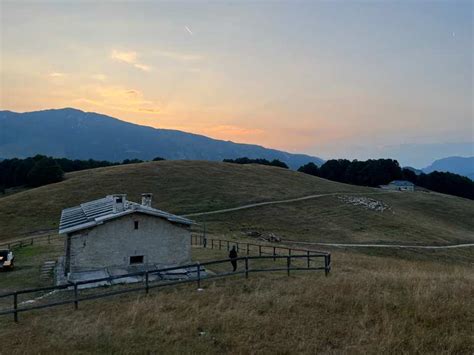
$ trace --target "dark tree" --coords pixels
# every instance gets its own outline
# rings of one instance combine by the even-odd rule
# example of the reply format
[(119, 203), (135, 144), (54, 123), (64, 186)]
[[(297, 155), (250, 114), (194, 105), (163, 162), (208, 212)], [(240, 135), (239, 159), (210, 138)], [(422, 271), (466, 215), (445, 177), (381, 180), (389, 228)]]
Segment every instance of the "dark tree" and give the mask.
[(130, 164), (143, 163), (143, 160), (137, 159), (127, 159), (123, 160), (122, 164), (125, 165)]
[[(417, 185), (434, 191), (472, 199), (474, 199), (474, 182), (468, 178), (455, 174), (435, 171), (429, 174), (422, 174), (418, 176), (410, 169), (401, 169), (397, 161), (390, 159), (382, 159), (362, 161), (355, 160), (351, 162), (347, 160), (329, 160), (319, 168), (319, 176), (331, 180), (348, 183), (356, 185), (370, 186), (374, 187), (387, 184), (392, 181), (402, 179), (410, 181)], [(302, 171), (303, 167), (298, 170)]]
[(62, 181), (64, 176), (64, 172), (56, 161), (52, 158), (47, 157), (43, 157), (34, 164), (33, 168), (29, 172), (27, 177), (27, 181), (30, 186), (36, 187), (56, 182)]
[(156, 157), (151, 161), (164, 161), (165, 159), (161, 157)]
[(271, 160), (273, 161), (269, 161), (266, 159), (259, 158), (257, 159), (252, 159), (245, 157), (240, 157), (242, 158), (230, 159), (224, 159), (223, 162), (239, 164), (256, 164), (279, 167), (287, 169), (289, 168), (286, 163), (283, 162), (277, 159)]
[(272, 166), (274, 166), (282, 168), (289, 169), (289, 168), (287, 164), (277, 159), (275, 159), (271, 161), (269, 165)]
[(426, 188), (433, 191), (449, 194), (470, 199), (474, 199), (474, 182), (466, 177), (451, 173), (447, 172), (441, 172), (435, 171), (429, 174), (421, 174), (418, 178), (418, 185)]
[(410, 169), (404, 168), (402, 170), (402, 179), (405, 180), (409, 181), (415, 184), (417, 184), (418, 177), (414, 171)]
[(298, 170), (300, 172), (315, 176), (319, 176), (320, 171), (318, 166), (312, 162), (310, 162), (300, 167)]
[(349, 160), (341, 159), (337, 160), (328, 160), (321, 166), (320, 171), (320, 176), (327, 179), (341, 182), (345, 182), (345, 174), (348, 167), (351, 164)]

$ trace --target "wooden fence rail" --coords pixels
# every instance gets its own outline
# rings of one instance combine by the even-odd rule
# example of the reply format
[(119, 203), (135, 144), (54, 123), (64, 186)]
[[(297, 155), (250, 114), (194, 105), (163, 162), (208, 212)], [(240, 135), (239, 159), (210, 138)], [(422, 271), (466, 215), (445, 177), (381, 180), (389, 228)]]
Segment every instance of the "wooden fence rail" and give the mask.
[[(131, 292), (144, 291), (148, 293), (150, 289), (186, 283), (196, 282), (199, 289), (203, 280), (239, 275), (244, 275), (247, 279), (250, 273), (261, 272), (270, 272), (285, 271), (289, 277), (291, 272), (296, 271), (324, 270), (327, 277), (331, 267), (329, 254), (314, 253), (307, 253), (300, 255), (272, 255), (250, 256), (239, 257), (234, 259), (236, 261), (244, 261), (244, 267), (241, 271), (219, 273), (202, 276), (201, 272), (203, 267), (213, 266), (223, 264), (228, 264), (232, 259), (223, 259), (191, 264), (156, 270), (133, 273), (71, 283), (64, 285), (38, 288), (26, 289), (8, 293), (0, 294), (0, 299), (8, 297), (12, 297), (12, 308), (0, 310), (0, 315), (6, 315), (13, 314), (14, 321), (18, 323), (19, 313), (69, 304), (74, 304), (74, 309), (77, 310), (80, 302), (88, 300), (98, 299)], [(80, 286), (94, 284), (105, 281), (110, 282), (124, 278), (134, 277), (141, 276), (143, 281), (136, 287), (124, 288), (96, 294), (81, 295)], [(44, 304), (33, 305), (29, 306), (22, 306), (18, 301), (18, 296), (23, 295), (54, 290), (67, 290), (72, 291), (72, 298), (68, 299), (55, 301)], [(150, 282), (150, 275), (157, 275), (158, 274), (183, 268), (196, 270), (196, 276), (181, 280), (163, 281), (158, 281)], [(255, 260), (286, 260), (286, 265), (282, 267), (256, 268), (252, 268), (250, 264)], [(309, 259), (324, 258), (324, 265), (320, 266), (310, 266)], [(292, 265), (292, 260), (301, 259), (308, 260), (305, 267)]]
[(47, 234), (49, 235), (44, 235), (33, 237), (24, 238), (20, 240), (12, 241), (10, 242), (0, 243), (0, 249), (8, 249), (12, 250), (23, 247), (32, 245), (45, 244), (50, 244), (55, 241), (63, 239), (64, 238), (57, 234)]
[[(242, 252), (246, 255), (232, 259), (237, 262), (244, 261), (244, 268), (234, 272), (224, 272), (202, 276), (202, 269), (206, 267), (230, 263), (231, 259), (222, 259), (155, 270), (138, 272), (84, 281), (72, 282), (64, 285), (25, 289), (13, 292), (0, 294), (0, 299), (11, 297), (12, 308), (0, 310), (0, 316), (13, 314), (14, 321), (18, 322), (18, 313), (70, 304), (74, 304), (74, 309), (78, 310), (80, 301), (97, 299), (131, 292), (144, 291), (147, 295), (150, 289), (193, 282), (197, 283), (199, 289), (203, 280), (239, 275), (244, 275), (247, 279), (250, 273), (261, 272), (272, 272), (285, 271), (289, 277), (292, 271), (324, 270), (327, 277), (331, 269), (331, 253), (321, 252), (304, 249), (292, 248), (281, 246), (269, 245), (210, 238), (200, 235), (191, 234), (191, 244), (205, 248), (221, 250), (230, 250), (233, 245), (238, 252)], [(135, 287), (122, 288), (96, 294), (81, 295), (80, 286), (95, 284), (128, 278), (130, 277), (141, 277), (142, 281)], [(73, 291), (67, 295), (72, 298), (42, 304), (23, 306), (19, 301), (18, 297), (24, 295), (60, 291)], [(150, 281), (150, 275), (155, 275), (183, 268), (196, 270), (196, 276), (181, 280), (163, 281)], [(46, 235), (44, 236), (25, 239), (8, 244), (8, 248), (14, 248), (41, 243), (49, 243), (62, 237), (55, 235)], [(252, 268), (250, 264), (256, 260), (284, 260), (286, 265), (282, 267)], [(311, 262), (323, 258), (324, 264), (320, 266), (312, 266)], [(291, 260), (303, 260), (305, 266), (297, 265)], [(251, 252), (257, 254), (250, 257)]]
[(253, 251), (257, 251), (259, 256), (266, 255), (280, 255), (281, 250), (285, 252), (285, 254), (290, 255), (294, 252), (299, 252), (308, 254), (310, 253), (320, 255), (327, 255), (330, 262), (330, 253), (299, 248), (292, 248), (283, 246), (279, 246), (263, 244), (259, 244), (246, 242), (242, 242), (220, 239), (211, 238), (193, 234), (191, 237), (191, 245), (201, 246), (205, 248), (223, 250), (223, 249), (229, 251), (232, 246), (236, 247), (237, 252), (243, 251), (247, 256)]

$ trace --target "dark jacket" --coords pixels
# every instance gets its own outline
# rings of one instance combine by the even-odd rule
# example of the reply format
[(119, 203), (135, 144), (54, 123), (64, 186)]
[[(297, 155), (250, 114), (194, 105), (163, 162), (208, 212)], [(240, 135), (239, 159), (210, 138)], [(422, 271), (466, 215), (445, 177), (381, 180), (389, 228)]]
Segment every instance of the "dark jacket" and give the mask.
[(235, 249), (232, 249), (229, 254), (229, 258), (233, 259), (238, 257), (237, 252)]

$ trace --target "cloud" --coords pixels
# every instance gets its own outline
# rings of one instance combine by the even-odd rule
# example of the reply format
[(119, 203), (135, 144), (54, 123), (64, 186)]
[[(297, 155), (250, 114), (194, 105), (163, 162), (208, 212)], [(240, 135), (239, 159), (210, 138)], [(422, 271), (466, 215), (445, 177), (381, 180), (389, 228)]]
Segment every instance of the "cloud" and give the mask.
[(251, 136), (258, 136), (264, 133), (264, 131), (260, 129), (241, 127), (233, 125), (220, 125), (216, 126), (210, 127), (204, 130), (211, 135), (221, 137), (230, 137)]
[(103, 85), (89, 85), (81, 88), (82, 96), (74, 101), (78, 103), (97, 106), (103, 108), (124, 111), (124, 112), (145, 113), (156, 114), (160, 112), (158, 104), (153, 101), (146, 99), (141, 91), (121, 86)]
[(140, 108), (138, 109), (140, 112), (151, 113), (158, 113), (161, 112), (157, 109), (149, 108)]
[(151, 69), (151, 67), (150, 66), (138, 63), (135, 63), (134, 66), (139, 69), (145, 71), (150, 71)]
[(126, 94), (134, 96), (140, 95), (141, 93), (139, 91), (135, 90), (130, 90), (126, 91)]
[(132, 66), (143, 71), (150, 71), (151, 67), (142, 63), (138, 61), (138, 57), (139, 57), (138, 53), (134, 51), (124, 51), (112, 50), (110, 57), (114, 60), (120, 62), (132, 65)]
[(61, 78), (66, 76), (66, 74), (65, 73), (57, 72), (52, 72), (48, 74), (49, 77), (54, 78)]
[(170, 51), (157, 51), (156, 54), (160, 56), (179, 61), (198, 61), (203, 59), (203, 56), (196, 54), (185, 53)]
[(107, 76), (103, 74), (95, 74), (91, 76), (91, 78), (99, 81), (105, 81), (107, 78)]
[(111, 58), (115, 60), (131, 64), (134, 64), (137, 60), (137, 53), (132, 51), (127, 52), (123, 52), (115, 50), (113, 50), (111, 54)]

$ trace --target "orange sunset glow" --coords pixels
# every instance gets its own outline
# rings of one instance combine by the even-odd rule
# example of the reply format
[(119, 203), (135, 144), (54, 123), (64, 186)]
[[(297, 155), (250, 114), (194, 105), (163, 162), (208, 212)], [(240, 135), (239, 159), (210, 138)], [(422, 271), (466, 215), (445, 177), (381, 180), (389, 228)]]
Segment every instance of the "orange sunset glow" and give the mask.
[[(143, 3), (136, 7), (129, 3), (102, 3), (95, 5), (93, 13), (89, 12), (89, 4), (80, 2), (67, 4), (2, 2), (2, 80), (1, 109), (24, 112), (52, 108), (70, 107), (101, 113), (141, 125), (187, 131), (225, 140), (255, 144), (327, 157), (334, 156), (360, 157), (392, 154), (385, 147), (403, 144), (430, 144), (434, 142), (468, 142), (472, 140), (472, 78), (469, 74), (472, 62), (472, 31), (469, 12), (440, 3), (433, 7), (432, 17), (425, 16), (423, 3), (406, 3), (394, 9), (383, 4), (361, 5), (364, 11), (359, 13), (357, 5), (349, 5), (342, 11), (334, 3), (304, 2), (294, 8), (286, 4), (244, 3), (237, 7), (217, 3), (210, 12), (208, 4)], [(460, 12), (454, 23), (446, 12)], [(399, 30), (399, 22), (407, 25)], [(358, 150), (363, 141), (364, 151)]]

